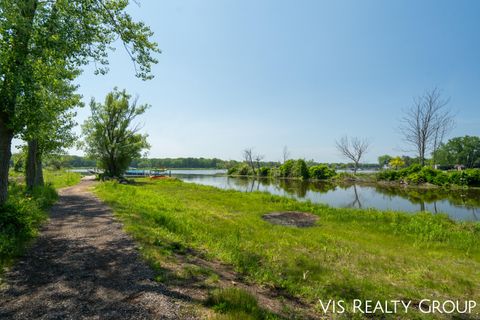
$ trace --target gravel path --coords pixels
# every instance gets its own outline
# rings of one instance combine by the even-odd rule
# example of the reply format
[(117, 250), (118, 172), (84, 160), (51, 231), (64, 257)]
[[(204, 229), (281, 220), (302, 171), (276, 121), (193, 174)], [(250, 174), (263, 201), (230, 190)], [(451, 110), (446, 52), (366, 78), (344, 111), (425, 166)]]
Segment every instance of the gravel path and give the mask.
[(108, 207), (92, 195), (88, 190), (94, 182), (89, 180), (85, 180), (76, 186), (60, 190), (59, 202), (51, 209), (50, 222), (43, 228), (39, 237), (25, 255), (6, 276), (6, 284), (0, 291), (0, 318), (11, 319), (183, 319), (192, 318), (189, 297), (169, 290), (165, 287), (153, 281), (153, 273), (140, 258), (133, 242), (123, 231), (120, 223), (116, 221)]

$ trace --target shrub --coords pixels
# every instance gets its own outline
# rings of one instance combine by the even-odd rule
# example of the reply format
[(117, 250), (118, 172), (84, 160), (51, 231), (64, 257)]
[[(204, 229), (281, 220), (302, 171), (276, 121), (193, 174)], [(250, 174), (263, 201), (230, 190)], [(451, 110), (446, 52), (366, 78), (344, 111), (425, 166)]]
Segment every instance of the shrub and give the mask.
[(268, 167), (260, 167), (258, 171), (258, 175), (264, 177), (268, 176), (270, 172), (270, 168)]
[(279, 167), (279, 175), (280, 177), (291, 178), (295, 178), (308, 179), (309, 175), (309, 171), (306, 163), (303, 159), (295, 160), (291, 160), (293, 159), (289, 160), (288, 160), (283, 164)]
[(243, 163), (229, 169), (227, 173), (229, 175), (235, 175), (246, 176), (251, 174), (251, 169), (247, 164)]
[(314, 179), (323, 180), (331, 178), (336, 175), (336, 174), (335, 170), (330, 168), (326, 165), (316, 165), (318, 166), (313, 166), (309, 168), (309, 174), (310, 178)]
[(279, 176), (284, 177), (291, 177), (293, 169), (294, 163), (295, 165), (295, 160), (290, 159), (283, 163), (279, 168)]
[(430, 167), (426, 166), (421, 169), (421, 171), (417, 174), (422, 177), (424, 181), (429, 183), (433, 183), (434, 180), (438, 173), (440, 173), (440, 170), (436, 170)]
[(304, 179), (308, 179), (309, 177), (309, 172), (308, 167), (306, 163), (303, 159), (298, 159), (300, 160), (296, 160), (292, 169), (292, 177)]
[(409, 175), (406, 178), (407, 183), (412, 184), (419, 184), (424, 183), (426, 182), (425, 178), (422, 174), (418, 173), (413, 173)]
[(413, 164), (408, 167), (401, 170), (400, 171), (402, 176), (406, 176), (411, 174), (414, 173), (420, 172), (422, 170), (422, 166), (420, 164), (416, 163), (417, 164)]
[(441, 186), (446, 185), (450, 183), (450, 177), (447, 173), (443, 172), (439, 172), (435, 177), (431, 183)]
[(467, 169), (466, 171), (465, 169), (466, 181), (467, 185), (470, 186), (480, 186), (480, 169)]
[(237, 174), (240, 175), (249, 175), (250, 173), (250, 167), (247, 165), (245, 164), (241, 164), (243, 165), (240, 165), (237, 171)]
[(45, 219), (47, 215), (44, 209), (53, 204), (57, 198), (55, 190), (49, 185), (35, 189), (30, 195), (25, 195), (23, 187), (14, 185), (10, 187), (10, 195), (8, 201), (0, 209), (0, 268), (11, 261), (13, 257), (20, 255), (26, 243), (35, 236), (41, 222)]
[(467, 175), (465, 171), (455, 171), (450, 173), (450, 183), (462, 186), (467, 185)]
[(399, 179), (400, 177), (399, 171), (395, 170), (384, 170), (377, 173), (377, 180), (391, 181), (395, 181)]

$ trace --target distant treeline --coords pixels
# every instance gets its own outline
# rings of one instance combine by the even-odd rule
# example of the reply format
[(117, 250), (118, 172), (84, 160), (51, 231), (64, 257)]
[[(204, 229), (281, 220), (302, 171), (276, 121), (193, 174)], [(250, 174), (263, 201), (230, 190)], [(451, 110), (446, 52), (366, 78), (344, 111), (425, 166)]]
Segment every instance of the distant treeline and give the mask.
[(187, 158), (150, 158), (138, 159), (131, 162), (131, 167), (142, 168), (208, 168), (223, 169), (237, 164), (237, 162), (232, 160), (228, 161), (223, 160), (216, 158), (195, 158), (189, 157)]
[[(244, 161), (230, 160), (224, 160), (216, 158), (198, 158), (188, 157), (186, 158), (145, 158), (133, 160), (130, 166), (137, 168), (188, 168), (197, 169), (201, 168), (222, 169), (228, 169), (233, 168), (245, 162)], [(72, 155), (50, 155), (45, 158), (44, 163), (44, 167), (57, 168), (89, 168), (96, 167), (96, 161), (82, 156)], [(19, 171), (23, 171), (25, 155), (21, 153), (13, 154), (10, 165)], [(281, 163), (272, 161), (263, 161), (259, 163), (260, 166), (269, 168), (278, 167)], [(351, 164), (339, 163), (333, 163), (329, 164), (332, 168), (341, 169), (351, 168)], [(378, 168), (379, 164), (360, 164), (359, 167), (365, 169), (370, 169)], [(310, 166), (318, 165), (319, 163), (309, 159), (306, 163)]]

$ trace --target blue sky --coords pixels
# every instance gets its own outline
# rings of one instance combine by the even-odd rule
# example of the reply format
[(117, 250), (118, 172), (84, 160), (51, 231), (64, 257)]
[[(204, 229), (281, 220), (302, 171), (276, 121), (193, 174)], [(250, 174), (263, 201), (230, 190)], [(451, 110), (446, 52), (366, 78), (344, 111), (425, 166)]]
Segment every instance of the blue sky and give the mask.
[[(250, 147), (270, 160), (280, 160), (283, 146), (287, 145), (294, 157), (329, 162), (342, 160), (335, 149), (335, 140), (344, 135), (370, 138), (372, 146), (365, 160), (374, 162), (379, 154), (403, 154), (406, 148), (398, 131), (402, 110), (411, 106), (413, 97), (435, 87), (441, 88), (444, 96), (451, 98), (449, 106), (456, 112), (456, 126), (451, 136), (480, 134), (480, 1), (337, 1), (197, 0), (142, 0), (140, 7), (132, 3), (130, 10), (132, 15), (150, 25), (163, 52), (154, 68), (155, 79), (147, 82), (136, 79), (132, 65), (121, 46), (111, 56), (110, 74), (96, 77), (89, 66), (77, 81), (86, 101), (93, 97), (100, 101), (115, 85), (139, 96), (139, 102), (153, 105), (140, 120), (152, 146), (149, 157), (205, 156), (240, 160), (243, 148)], [(78, 121), (82, 123), (89, 113), (88, 107), (79, 111)]]

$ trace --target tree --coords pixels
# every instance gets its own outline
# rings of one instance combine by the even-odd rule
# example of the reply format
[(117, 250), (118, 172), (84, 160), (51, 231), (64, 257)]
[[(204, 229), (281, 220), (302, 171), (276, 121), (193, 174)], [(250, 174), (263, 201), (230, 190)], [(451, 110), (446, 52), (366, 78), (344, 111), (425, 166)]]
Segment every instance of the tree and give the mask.
[[(73, 118), (77, 115), (71, 110), (77, 106), (82, 106), (81, 95), (76, 94), (77, 86), (72, 84), (79, 71), (71, 67), (64, 61), (45, 59), (39, 55), (35, 60), (29, 59), (29, 64), (31, 71), (27, 78), (30, 82), (29, 86), (35, 90), (28, 90), (26, 95), (19, 97), (18, 103), (21, 107), (18, 115), (23, 117), (26, 124), (19, 134), (22, 139), (27, 142), (26, 181), (27, 189), (31, 190), (35, 187), (43, 185), (42, 156), (49, 153), (61, 153), (63, 148), (72, 146), (77, 139), (72, 130), (76, 123)], [(38, 110), (30, 115), (30, 110)]]
[(284, 163), (289, 159), (291, 154), (290, 155), (290, 151), (289, 151), (287, 146), (285, 145), (283, 148), (282, 156), (283, 162), (281, 163)]
[(139, 115), (143, 114), (149, 105), (143, 105), (137, 106), (137, 99), (131, 101), (131, 96), (124, 90), (119, 92), (116, 88), (106, 96), (104, 104), (96, 103), (93, 98), (90, 104), (92, 114), (85, 122), (82, 127), (83, 133), (85, 137), (83, 145), (84, 149), (89, 157), (97, 159), (100, 166), (104, 171), (105, 176), (112, 177), (119, 177), (123, 175), (133, 159), (140, 158), (142, 151), (149, 148), (147, 141), (147, 135), (143, 135), (138, 133), (140, 129), (139, 125), (132, 126), (132, 121)]
[(392, 158), (392, 156), (388, 155), (381, 155), (383, 156), (379, 156), (378, 159), (379, 166), (382, 167), (387, 164), (389, 164), (389, 163)]
[(425, 156), (430, 151), (434, 151), (448, 132), (450, 131), (454, 123), (453, 116), (447, 106), (449, 100), (442, 98), (439, 89), (435, 89), (428, 91), (422, 96), (414, 98), (414, 104), (410, 109), (406, 110), (400, 127), (400, 130), (404, 137), (404, 139), (408, 144), (412, 145), (417, 153), (421, 166), (425, 165)]
[(397, 156), (397, 157), (391, 159), (389, 162), (390, 167), (397, 169), (404, 166), (405, 164), (405, 163), (401, 157)]
[(246, 148), (245, 150), (244, 148), (243, 155), (244, 161), (250, 166), (254, 174), (255, 176), (256, 174), (256, 169), (254, 160), (255, 156), (253, 153), (253, 149), (251, 148)]
[(29, 80), (28, 60), (37, 57), (46, 57), (50, 60), (66, 61), (71, 65), (79, 67), (93, 61), (98, 66), (96, 73), (104, 74), (108, 71), (108, 53), (111, 49), (111, 44), (119, 38), (133, 61), (137, 76), (145, 80), (152, 78), (151, 67), (157, 60), (151, 55), (159, 51), (156, 44), (150, 40), (152, 33), (144, 23), (135, 21), (124, 11), (129, 4), (129, 0), (112, 0), (108, 1), (92, 0), (50, 1), (28, 0), (0, 0), (0, 166), (0, 206), (5, 203), (8, 193), (8, 172), (11, 153), (11, 141), (29, 122), (28, 118), (20, 117), (19, 114), (30, 115), (35, 114), (31, 104), (18, 104), (19, 97), (28, 96), (34, 91)]
[(480, 137), (467, 135), (463, 137), (456, 137), (451, 139), (446, 143), (441, 145), (435, 153), (435, 157), (440, 165), (463, 165), (468, 168), (480, 167)]
[(361, 139), (357, 137), (354, 137), (350, 139), (346, 136), (343, 136), (340, 140), (336, 141), (336, 145), (337, 149), (341, 154), (341, 155), (350, 160), (354, 163), (354, 174), (356, 174), (358, 167), (358, 165), (362, 157), (367, 151), (369, 147), (370, 143), (367, 139)]
[(264, 155), (262, 155), (256, 154), (254, 158), (256, 166), (258, 171), (260, 171), (261, 163), (261, 162), (264, 158)]

